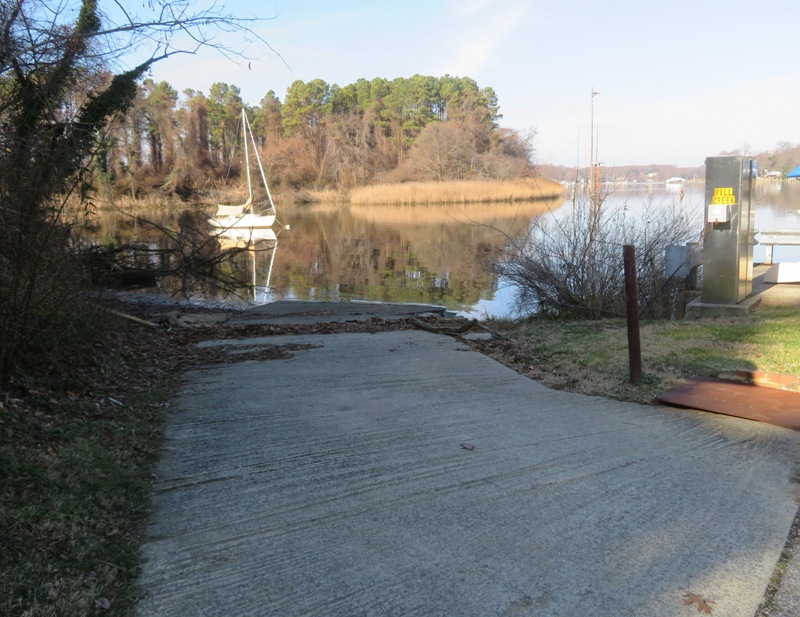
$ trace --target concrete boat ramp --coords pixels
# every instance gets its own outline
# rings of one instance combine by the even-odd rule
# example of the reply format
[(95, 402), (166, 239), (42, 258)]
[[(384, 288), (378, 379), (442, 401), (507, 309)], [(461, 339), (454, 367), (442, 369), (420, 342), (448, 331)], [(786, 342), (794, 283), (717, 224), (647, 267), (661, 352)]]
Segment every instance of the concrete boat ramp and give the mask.
[[(165, 445), (153, 497), (153, 511), (143, 548), (142, 598), (135, 613), (144, 616), (649, 616), (711, 615), (752, 617), (762, 602), (798, 508), (798, 485), (793, 481), (800, 459), (799, 432), (748, 420), (656, 406), (645, 406), (549, 390), (476, 352), (454, 338), (423, 331), (401, 331), (272, 337), (233, 342), (239, 345), (294, 345), (291, 359), (216, 365), (189, 373), (167, 421)], [(244, 315), (244, 320), (299, 320), (327, 310), (329, 319), (353, 317), (326, 307), (277, 302), (266, 315)], [(796, 592), (786, 583), (770, 615), (796, 615)], [(381, 307), (382, 319), (430, 310)]]

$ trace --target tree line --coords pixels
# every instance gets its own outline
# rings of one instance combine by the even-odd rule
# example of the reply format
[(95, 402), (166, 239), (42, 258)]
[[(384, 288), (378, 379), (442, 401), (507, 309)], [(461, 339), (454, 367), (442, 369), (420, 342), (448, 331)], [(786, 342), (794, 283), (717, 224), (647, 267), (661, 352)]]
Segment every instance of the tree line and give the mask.
[(271, 183), (282, 189), (327, 188), (345, 189), (378, 181), (449, 180), (472, 178), (504, 179), (529, 176), (533, 173), (533, 134), (498, 127), (501, 117), (496, 93), (489, 87), (481, 87), (469, 77), (415, 75), (409, 78), (359, 80), (343, 87), (318, 79), (292, 82), (282, 102), (271, 89), (255, 107), (244, 102), (237, 85), (215, 82), (207, 93), (187, 88), (180, 95), (168, 82), (145, 79), (139, 84), (132, 105), (112, 123), (101, 151), (96, 154), (95, 184), (109, 191), (137, 196), (156, 187), (185, 196), (202, 187), (238, 172), (241, 108), (246, 110)]
[[(650, 180), (661, 181), (674, 176), (678, 176), (688, 179), (701, 179), (705, 177), (705, 165), (701, 162), (695, 166), (680, 166), (668, 164), (656, 164), (621, 166), (600, 166), (601, 178), (606, 179), (645, 182)], [(800, 163), (800, 146), (787, 141), (776, 143), (775, 149), (755, 153), (749, 145), (745, 144), (740, 148), (718, 152), (718, 156), (735, 155), (755, 158), (759, 172), (762, 176), (771, 171), (779, 177), (783, 177)], [(550, 179), (558, 181), (572, 181), (588, 178), (589, 172), (586, 166), (578, 168), (544, 163), (540, 163), (537, 167), (540, 174)], [(704, 161), (704, 154), (698, 153), (698, 161)]]

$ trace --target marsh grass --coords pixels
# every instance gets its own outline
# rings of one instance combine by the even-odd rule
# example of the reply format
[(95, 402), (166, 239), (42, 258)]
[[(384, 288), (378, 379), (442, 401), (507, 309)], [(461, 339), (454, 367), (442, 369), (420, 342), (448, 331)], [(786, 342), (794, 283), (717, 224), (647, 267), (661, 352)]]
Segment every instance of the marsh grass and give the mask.
[[(349, 192), (329, 189), (273, 190), (273, 197), (277, 206), (311, 204), (341, 205), (348, 203), (355, 205), (443, 205), (461, 204), (514, 203), (562, 199), (564, 186), (554, 181), (537, 178), (510, 180), (480, 180), (437, 182), (386, 183), (353, 188)], [(219, 183), (185, 200), (172, 193), (157, 191), (136, 197), (121, 195), (110, 197), (97, 196), (90, 202), (93, 210), (111, 209), (133, 214), (165, 208), (207, 208), (210, 214), (218, 203), (241, 203), (244, 187), (236, 185)]]
[[(123, 195), (110, 197), (106, 196), (96, 196), (89, 201), (89, 208), (91, 212), (109, 210), (126, 213), (134, 216), (146, 212), (191, 207), (196, 203), (183, 200), (173, 194), (155, 192), (137, 197)], [(208, 199), (198, 200), (203, 203), (207, 200), (210, 207), (218, 202), (227, 203), (227, 196), (234, 200), (241, 194), (222, 189), (216, 189), (203, 196)], [(85, 209), (85, 204), (79, 204), (79, 208)]]
[(800, 312), (790, 308), (764, 307), (752, 315), (734, 318), (673, 321), (646, 321), (641, 324), (643, 378), (636, 386), (629, 383), (626, 321), (622, 319), (580, 321), (537, 318), (518, 324), (496, 324), (498, 329), (516, 342), (519, 351), (509, 355), (507, 349), (499, 350), (488, 344), (483, 349), (490, 355), (551, 388), (645, 403), (686, 379), (697, 376), (711, 377), (730, 376), (738, 370), (762, 370), (800, 376)]
[(486, 203), (552, 200), (559, 198), (564, 192), (562, 184), (538, 178), (501, 181), (481, 180), (437, 182), (416, 182), (372, 185), (353, 189), (350, 194), (350, 202), (354, 205), (377, 204), (405, 205)]
[(331, 189), (318, 189), (316, 190), (303, 190), (295, 192), (290, 192), (286, 193), (286, 201), (301, 204), (307, 203), (312, 204), (339, 204), (346, 200), (346, 195), (339, 191)]

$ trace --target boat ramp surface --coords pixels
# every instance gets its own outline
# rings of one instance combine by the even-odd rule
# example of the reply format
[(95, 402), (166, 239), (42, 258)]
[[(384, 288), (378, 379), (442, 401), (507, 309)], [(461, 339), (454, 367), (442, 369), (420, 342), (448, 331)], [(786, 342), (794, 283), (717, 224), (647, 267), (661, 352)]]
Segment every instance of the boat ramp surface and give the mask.
[[(763, 599), (797, 510), (798, 485), (792, 480), (800, 460), (800, 432), (736, 418), (552, 391), (476, 352), (456, 339), (423, 331), (400, 331), (271, 337), (238, 341), (239, 345), (295, 345), (290, 359), (217, 365), (190, 372), (170, 414), (144, 547), (141, 585), (146, 594), (135, 610), (138, 616), (355, 616), (647, 615), (651, 617), (694, 615), (708, 607), (714, 615), (752, 617)], [(300, 311), (297, 304), (283, 308), (283, 318), (300, 320), (322, 306)]]

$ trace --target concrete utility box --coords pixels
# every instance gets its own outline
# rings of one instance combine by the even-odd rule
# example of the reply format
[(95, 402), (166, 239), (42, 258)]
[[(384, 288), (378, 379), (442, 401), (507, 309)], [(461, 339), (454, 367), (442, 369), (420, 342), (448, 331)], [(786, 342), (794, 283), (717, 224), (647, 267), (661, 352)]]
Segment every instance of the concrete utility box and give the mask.
[(754, 230), (754, 209), (751, 203), (753, 184), (757, 171), (755, 159), (738, 156), (722, 156), (706, 158), (705, 205), (705, 231), (703, 245), (703, 277), (702, 302), (708, 304), (737, 304), (745, 300), (752, 290)]

